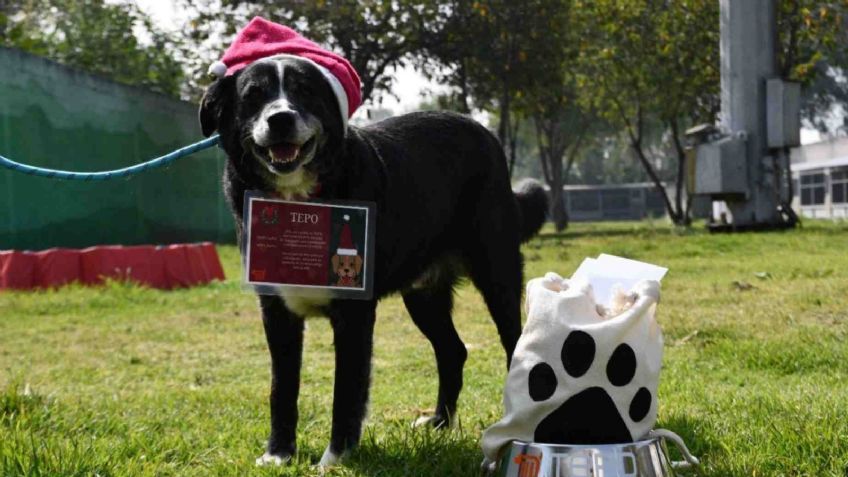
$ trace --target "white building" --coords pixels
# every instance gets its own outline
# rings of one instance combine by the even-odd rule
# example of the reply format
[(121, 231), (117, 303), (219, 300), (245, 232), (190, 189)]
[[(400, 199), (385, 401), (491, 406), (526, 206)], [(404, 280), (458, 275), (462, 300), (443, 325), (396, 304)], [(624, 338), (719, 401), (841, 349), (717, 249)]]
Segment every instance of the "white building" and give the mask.
[(848, 138), (839, 138), (793, 149), (791, 156), (791, 166), (794, 193), (793, 208), (803, 217), (840, 219), (848, 218)]

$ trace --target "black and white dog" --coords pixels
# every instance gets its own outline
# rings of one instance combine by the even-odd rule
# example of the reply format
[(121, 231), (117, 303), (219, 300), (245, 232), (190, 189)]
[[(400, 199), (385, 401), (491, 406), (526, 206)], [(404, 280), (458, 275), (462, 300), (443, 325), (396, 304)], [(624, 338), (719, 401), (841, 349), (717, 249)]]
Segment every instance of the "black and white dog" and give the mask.
[(521, 330), (520, 302), (523, 285), (520, 243), (536, 233), (546, 217), (547, 197), (537, 182), (514, 194), (511, 188), (504, 155), (496, 138), (480, 124), (460, 115), (437, 112), (410, 113), (362, 128), (348, 127), (339, 116), (339, 106), (329, 83), (311, 62), (285, 55), (263, 59), (231, 75), (216, 80), (208, 89), (200, 107), (200, 120), (204, 136), (219, 131), (223, 148), (229, 156), (223, 181), (241, 235), (243, 194), (248, 190), (272, 192), (282, 196), (371, 201), (377, 204), (373, 300), (325, 300), (263, 295), (259, 297), (266, 336), (271, 355), (270, 432), (266, 452), (256, 463), (282, 463), (293, 455), (296, 448), (297, 405), (305, 315), (328, 315), (333, 328), (336, 358), (331, 439), (319, 465), (332, 465), (359, 441), (368, 398), (373, 332), (378, 299), (399, 291), (413, 320), (434, 347), (440, 385), (435, 415), (426, 420), (433, 426), (448, 426), (455, 413), (467, 351), (454, 327), (451, 316), (453, 288), (460, 276), (467, 273), (484, 297), (509, 362)]

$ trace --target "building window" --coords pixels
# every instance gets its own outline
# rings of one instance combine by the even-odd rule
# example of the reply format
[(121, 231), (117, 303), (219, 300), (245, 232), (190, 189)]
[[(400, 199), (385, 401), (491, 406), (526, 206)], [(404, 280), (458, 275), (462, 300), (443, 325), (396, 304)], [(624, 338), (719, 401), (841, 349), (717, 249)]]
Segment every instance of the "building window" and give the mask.
[(832, 203), (848, 203), (848, 167), (842, 167), (842, 168), (831, 170), (831, 185)]
[(822, 205), (825, 201), (825, 177), (823, 173), (811, 173), (800, 176), (801, 205)]

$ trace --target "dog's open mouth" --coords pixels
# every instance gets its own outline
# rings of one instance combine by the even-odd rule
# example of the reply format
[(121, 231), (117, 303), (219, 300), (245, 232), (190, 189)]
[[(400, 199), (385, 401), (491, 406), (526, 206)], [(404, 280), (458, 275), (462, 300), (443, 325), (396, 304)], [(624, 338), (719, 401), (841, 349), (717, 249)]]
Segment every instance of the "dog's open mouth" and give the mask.
[(289, 163), (296, 160), (302, 146), (288, 143), (282, 143), (280, 144), (273, 145), (268, 148), (269, 155), (272, 164), (281, 163)]
[(266, 156), (270, 166), (275, 172), (282, 173), (291, 172), (308, 159), (314, 151), (315, 140), (314, 136), (302, 144), (298, 144), (287, 142), (281, 142), (270, 146), (264, 149), (264, 156)]

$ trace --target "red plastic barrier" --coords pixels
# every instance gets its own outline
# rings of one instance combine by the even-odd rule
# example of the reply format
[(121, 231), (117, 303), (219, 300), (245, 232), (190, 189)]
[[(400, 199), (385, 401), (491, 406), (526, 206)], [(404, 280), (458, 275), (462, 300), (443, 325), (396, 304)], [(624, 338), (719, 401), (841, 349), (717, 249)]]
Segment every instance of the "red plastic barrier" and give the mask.
[(147, 278), (147, 285), (153, 288), (162, 289), (170, 289), (165, 268), (165, 258), (163, 254), (158, 251), (164, 247), (151, 247), (150, 260), (150, 273)]
[(31, 288), (35, 285), (34, 281), (36, 258), (34, 254), (30, 252), (12, 251), (0, 252), (0, 288), (19, 289), (26, 289)]
[(60, 249), (56, 248), (34, 253), (36, 259), (33, 282), (33, 286), (48, 288), (61, 286), (75, 281), (79, 281), (81, 277), (81, 251), (72, 249)]
[(121, 279), (126, 272), (120, 259), (123, 247), (119, 246), (97, 246), (84, 249), (81, 252), (81, 278), (83, 283), (92, 285), (97, 284), (102, 284), (106, 278)]
[(214, 245), (208, 242), (199, 244), (181, 244), (155, 247), (147, 245), (139, 246), (95, 246), (83, 250), (61, 249), (51, 249), (35, 253), (31, 252), (10, 251), (0, 252), (0, 289), (9, 288), (21, 289), (54, 287), (78, 280), (86, 284), (101, 284), (106, 279), (129, 280), (155, 288), (166, 289), (188, 287), (224, 279), (224, 273)]
[(211, 273), (206, 265), (204, 257), (199, 245), (195, 244), (190, 245), (185, 245), (184, 248), (186, 255), (190, 274), (193, 280), (197, 283), (207, 283), (212, 280)]
[(194, 286), (197, 283), (191, 273), (184, 247), (180, 245), (171, 245), (166, 247), (160, 248), (157, 252), (163, 256), (164, 262), (164, 270), (168, 288), (178, 288)]
[(210, 280), (218, 280), (222, 281), (225, 280), (225, 274), (218, 254), (214, 244), (210, 242), (204, 242), (198, 245), (201, 252), (208, 271)]
[(157, 272), (152, 268), (152, 257), (154, 253), (155, 247), (148, 245), (136, 246), (123, 247), (118, 259), (123, 274), (118, 277), (124, 279), (147, 285), (151, 284), (153, 275)]

